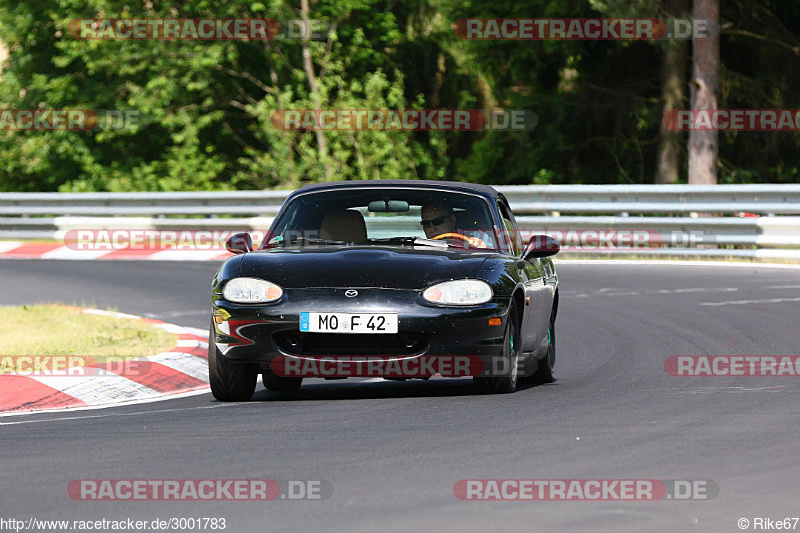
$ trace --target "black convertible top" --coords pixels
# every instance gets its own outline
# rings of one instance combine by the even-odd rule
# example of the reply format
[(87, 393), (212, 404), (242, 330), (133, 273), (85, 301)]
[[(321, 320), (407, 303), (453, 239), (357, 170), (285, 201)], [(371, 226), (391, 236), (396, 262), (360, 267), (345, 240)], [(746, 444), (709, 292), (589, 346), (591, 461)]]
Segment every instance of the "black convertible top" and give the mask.
[(296, 194), (318, 190), (348, 188), (381, 187), (390, 187), (394, 186), (414, 188), (433, 188), (451, 190), (467, 191), (483, 195), (495, 199), (502, 195), (491, 186), (479, 184), (448, 181), (418, 180), (353, 180), (349, 181), (324, 182), (305, 185), (290, 195), (290, 197)]

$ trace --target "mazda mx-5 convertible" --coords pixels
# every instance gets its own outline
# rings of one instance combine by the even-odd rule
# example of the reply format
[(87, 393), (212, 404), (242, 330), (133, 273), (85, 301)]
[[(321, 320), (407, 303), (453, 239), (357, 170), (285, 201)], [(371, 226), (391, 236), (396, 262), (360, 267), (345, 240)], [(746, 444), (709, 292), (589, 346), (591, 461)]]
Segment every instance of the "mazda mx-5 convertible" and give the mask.
[(306, 376), (333, 379), (372, 377), (398, 380), (434, 377), (471, 377), (483, 392), (512, 393), (522, 379), (542, 383), (554, 381), (556, 316), (558, 307), (558, 279), (550, 256), (560, 250), (556, 240), (535, 234), (525, 246), (506, 198), (490, 186), (450, 182), (388, 180), (326, 183), (306, 186), (289, 195), (258, 248), (254, 250), (249, 233), (235, 234), (226, 245), (233, 254), (220, 268), (212, 283), (212, 319), (209, 343), (209, 375), (212, 394), (220, 401), (250, 400), (260, 374), (268, 390), (289, 391), (298, 389)]

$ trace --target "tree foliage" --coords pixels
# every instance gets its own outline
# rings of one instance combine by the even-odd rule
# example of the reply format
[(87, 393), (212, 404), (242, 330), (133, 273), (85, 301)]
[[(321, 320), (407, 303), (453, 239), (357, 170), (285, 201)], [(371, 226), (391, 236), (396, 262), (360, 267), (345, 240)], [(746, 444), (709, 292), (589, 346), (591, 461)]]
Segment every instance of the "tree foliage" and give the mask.
[[(0, 109), (92, 109), (135, 110), (148, 119), (134, 129), (93, 132), (0, 131), (0, 191), (146, 191), (293, 188), (312, 180), (393, 178), (452, 179), (495, 184), (562, 183), (650, 183), (656, 174), (661, 116), (663, 43), (644, 41), (469, 41), (456, 38), (451, 22), (464, 17), (565, 17), (666, 16), (664, 4), (654, 0), (310, 0), (307, 17), (325, 22), (331, 30), (320, 40), (284, 39), (261, 41), (77, 40), (67, 33), (70, 20), (88, 18), (271, 18), (284, 21), (303, 17), (303, 1), (224, 2), (220, 0), (187, 0), (178, 4), (148, 0), (133, 3), (120, 0), (13, 0), (0, 5), (0, 39), (10, 52), (0, 72)], [(800, 3), (786, 0), (734, 0), (723, 3), (719, 108), (796, 108), (800, 97)], [(359, 131), (281, 131), (270, 122), (275, 110), (310, 109), (532, 109), (539, 117), (533, 131), (445, 132)], [(800, 133), (720, 133), (720, 182), (797, 182)], [(310, 58), (310, 72), (303, 60), (305, 50)]]

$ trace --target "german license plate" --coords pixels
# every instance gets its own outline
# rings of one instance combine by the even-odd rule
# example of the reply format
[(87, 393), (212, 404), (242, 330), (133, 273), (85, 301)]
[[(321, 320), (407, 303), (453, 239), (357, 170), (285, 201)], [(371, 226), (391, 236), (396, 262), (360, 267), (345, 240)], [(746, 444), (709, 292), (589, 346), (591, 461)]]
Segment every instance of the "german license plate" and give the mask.
[(334, 313), (300, 312), (300, 332), (347, 333), (362, 334), (366, 333), (381, 334), (394, 334), (398, 332), (398, 313)]

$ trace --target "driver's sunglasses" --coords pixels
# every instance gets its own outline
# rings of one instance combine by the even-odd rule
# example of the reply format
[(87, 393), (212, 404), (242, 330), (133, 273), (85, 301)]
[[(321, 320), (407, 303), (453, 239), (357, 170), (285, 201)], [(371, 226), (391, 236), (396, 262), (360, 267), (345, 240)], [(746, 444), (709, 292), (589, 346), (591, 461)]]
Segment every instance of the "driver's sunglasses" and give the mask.
[(445, 215), (433, 219), (427, 220), (421, 220), (420, 224), (424, 228), (434, 226), (438, 226), (444, 223), (451, 215)]

